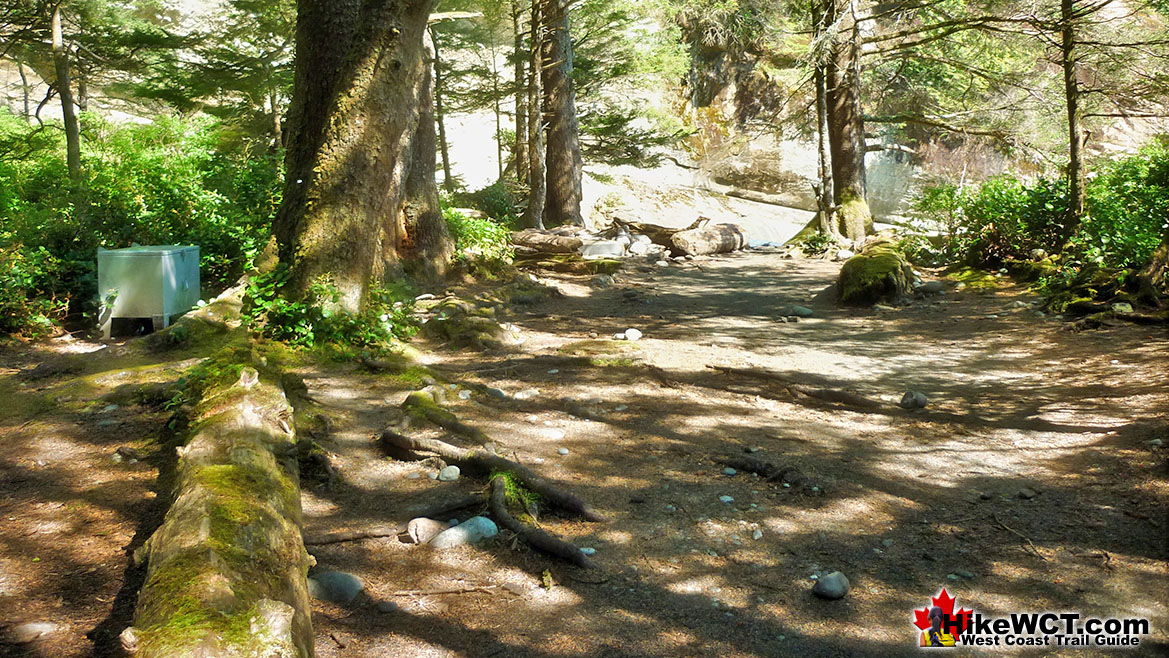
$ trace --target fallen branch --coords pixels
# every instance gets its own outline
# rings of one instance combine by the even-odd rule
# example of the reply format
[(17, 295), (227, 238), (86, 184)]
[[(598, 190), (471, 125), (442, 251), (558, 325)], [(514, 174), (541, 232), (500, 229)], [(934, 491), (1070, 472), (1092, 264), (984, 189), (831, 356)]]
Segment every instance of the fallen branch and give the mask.
[(559, 538), (544, 530), (520, 522), (513, 518), (507, 510), (506, 499), (506, 485), (503, 476), (494, 476), (491, 481), (489, 504), (492, 515), (498, 523), (515, 534), (528, 544), (538, 549), (571, 562), (583, 568), (596, 568), (596, 564), (576, 546)]
[(482, 585), (459, 588), (454, 588), (423, 590), (422, 589), (397, 591), (389, 594), (392, 597), (421, 596), (453, 595), (480, 592), (489, 592), (500, 587), (496, 585)]
[(724, 374), (753, 378), (775, 383), (785, 388), (791, 393), (797, 393), (820, 400), (869, 409), (875, 409), (883, 407), (883, 403), (848, 391), (826, 388), (818, 388), (794, 382), (776, 373), (755, 369), (709, 365), (706, 367)]
[(477, 450), (462, 449), (439, 440), (408, 437), (386, 428), (381, 434), (379, 440), (384, 447), (413, 452), (429, 452), (438, 455), (449, 463), (455, 463), (465, 470), (489, 474), (493, 472), (506, 472), (520, 480), (526, 487), (561, 509), (575, 513), (590, 521), (601, 521), (605, 518), (576, 496), (554, 485), (521, 464), (497, 455)]

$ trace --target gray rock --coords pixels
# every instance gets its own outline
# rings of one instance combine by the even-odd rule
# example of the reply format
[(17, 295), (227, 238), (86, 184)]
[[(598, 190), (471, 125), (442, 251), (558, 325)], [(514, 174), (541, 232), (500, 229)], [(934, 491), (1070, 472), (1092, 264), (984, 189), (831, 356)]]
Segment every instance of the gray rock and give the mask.
[(763, 538), (763, 534), (762, 530), (758, 529), (755, 529), (752, 534), (752, 538), (755, 540), (759, 540)]
[(507, 399), (507, 393), (501, 389), (493, 387), (489, 387), (485, 389), (488, 396), (500, 399)]
[(1161, 447), (1163, 444), (1163, 440), (1159, 438), (1155, 438), (1146, 442), (1146, 444), (1152, 447)]
[(526, 400), (536, 398), (540, 393), (538, 389), (527, 389), (517, 392), (513, 397), (518, 400)]
[(481, 515), (467, 520), (455, 527), (445, 530), (432, 539), (429, 543), (431, 547), (442, 550), (473, 543), (496, 536), (498, 532), (498, 528), (494, 522)]
[(376, 606), (378, 612), (385, 614), (391, 614), (399, 611), (400, 607), (395, 603), (391, 601), (379, 601)]
[(813, 309), (798, 305), (794, 305), (790, 307), (790, 313), (786, 314), (802, 318), (812, 317), (814, 313)]
[(617, 258), (624, 257), (626, 249), (626, 245), (623, 241), (613, 240), (604, 240), (582, 245), (579, 251), (582, 258)]
[(579, 550), (584, 554), (590, 556), (595, 555), (597, 549), (590, 547), (583, 547)]
[(903, 409), (909, 410), (913, 410), (925, 408), (928, 403), (928, 399), (921, 391), (909, 390), (903, 396), (899, 404)]
[(1030, 488), (1022, 488), (1018, 493), (1019, 498), (1027, 500), (1035, 498), (1037, 496), (1037, 492)]
[(1124, 302), (1117, 302), (1110, 305), (1112, 310), (1113, 311), (1119, 313), (1133, 313), (1133, 308), (1130, 303)]
[(667, 267), (670, 265), (669, 261), (663, 260), (659, 260), (654, 263), (656, 267)]
[(622, 332), (612, 334), (612, 340), (622, 341), (626, 340), (626, 334)]
[(883, 547), (887, 548), (892, 547), (895, 543), (894, 539), (888, 538), (890, 539), (886, 539), (881, 542)]
[(445, 482), (454, 482), (459, 479), (461, 472), (459, 467), (455, 465), (449, 465), (442, 469), (441, 470), (438, 475), (438, 480)]
[(55, 632), (59, 628), (56, 624), (45, 622), (28, 622), (12, 627), (9, 632), (9, 641), (14, 644), (20, 645), (30, 643), (45, 635)]
[(829, 600), (837, 600), (846, 596), (850, 590), (850, 585), (849, 581), (845, 575), (839, 571), (835, 571), (818, 578), (811, 592), (817, 596)]
[(420, 544), (426, 544), (439, 534), (449, 528), (448, 524), (443, 522), (423, 517), (411, 519), (406, 529), (411, 543)]
[(916, 288), (916, 292), (923, 295), (934, 295), (943, 294), (945, 291), (945, 285), (939, 281), (929, 281)]
[(954, 573), (961, 578), (968, 579), (975, 579), (975, 574), (969, 571), (965, 570), (959, 570)]
[(570, 451), (566, 448), (559, 448), (557, 452), (561, 455), (568, 455)]
[(333, 603), (344, 604), (351, 603), (364, 588), (364, 583), (358, 576), (344, 572), (329, 571), (316, 574), (308, 579), (308, 585), (309, 593), (315, 598)]
[(872, 308), (876, 311), (895, 311), (896, 309), (891, 306), (883, 304), (875, 304)]
[(840, 261), (844, 261), (854, 257), (856, 255), (853, 251), (846, 249), (838, 249), (835, 254), (835, 260)]
[(724, 469), (723, 474), (729, 476), (733, 476), (737, 474), (737, 473), (736, 469), (729, 467), (728, 467)]
[(724, 495), (719, 497), (720, 502), (728, 505), (734, 502), (734, 498), (728, 495)]

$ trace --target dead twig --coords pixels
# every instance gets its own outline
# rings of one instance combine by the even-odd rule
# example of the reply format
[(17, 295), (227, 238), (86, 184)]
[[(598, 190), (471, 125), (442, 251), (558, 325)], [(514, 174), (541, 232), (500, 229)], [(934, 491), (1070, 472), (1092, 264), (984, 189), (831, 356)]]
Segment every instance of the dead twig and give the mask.
[(993, 519), (997, 525), (1024, 540), (1031, 549), (1035, 555), (1044, 561), (1048, 561), (1048, 558), (1041, 553), (1036, 545), (1032, 541), (1031, 539), (1022, 533), (1008, 526), (999, 519), (996, 514), (992, 514)]
[(474, 586), (458, 588), (431, 589), (425, 590), (421, 589), (397, 591), (389, 594), (392, 597), (411, 597), (465, 594), (479, 592), (489, 592), (500, 587), (496, 585), (482, 585), (480, 586)]

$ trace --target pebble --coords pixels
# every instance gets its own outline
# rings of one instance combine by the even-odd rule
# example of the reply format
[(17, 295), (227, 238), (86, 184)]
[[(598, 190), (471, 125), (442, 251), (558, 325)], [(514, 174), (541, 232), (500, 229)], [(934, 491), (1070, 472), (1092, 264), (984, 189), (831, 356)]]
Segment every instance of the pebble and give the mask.
[(571, 452), (566, 448), (561, 447), (563, 448), (558, 449), (558, 454), (563, 455), (567, 455)]
[(639, 330), (635, 328), (630, 328), (625, 331), (625, 339), (629, 341), (637, 341), (641, 339), (644, 334)]
[(925, 283), (924, 283), (917, 288), (917, 292), (926, 295), (934, 295), (943, 294), (945, 291), (945, 287), (943, 283), (939, 281), (930, 281)]
[(1157, 447), (1161, 447), (1163, 444), (1163, 439), (1157, 438), (1146, 442), (1148, 446)]
[(547, 371), (547, 373), (553, 375), (560, 373), (559, 369), (551, 369)]
[(580, 552), (586, 555), (590, 556), (595, 555), (597, 549), (590, 547), (580, 547)]
[(731, 476), (736, 475), (737, 473), (736, 469), (729, 467), (728, 467), (723, 470), (724, 475)]
[(846, 576), (842, 573), (838, 571), (834, 571), (817, 579), (811, 591), (817, 596), (829, 600), (837, 600), (842, 598), (848, 594), (850, 590), (850, 584)]
[(458, 398), (461, 400), (467, 400), (471, 398), (472, 394), (470, 390), (463, 389), (458, 392)]
[(621, 404), (623, 405), (619, 405), (613, 409), (617, 412), (621, 412), (625, 411), (629, 408), (628, 405)]
[(881, 542), (883, 547), (887, 547), (885, 548), (891, 547), (895, 544), (894, 540), (890, 538), (891, 539), (886, 539)]
[(391, 601), (379, 601), (376, 606), (378, 612), (386, 614), (394, 613), (400, 610), (399, 606), (395, 603)]
[(883, 304), (875, 304), (872, 308), (876, 311), (895, 311), (896, 309), (891, 306)]
[(538, 389), (527, 389), (517, 392), (513, 397), (518, 400), (526, 400), (531, 399), (537, 397), (540, 393)]
[(428, 479), (432, 480), (436, 480), (439, 478), (439, 474), (434, 472), (429, 472), (427, 475)]
[(364, 582), (358, 576), (344, 572), (329, 571), (316, 574), (308, 579), (308, 591), (316, 599), (335, 603), (344, 604), (351, 603), (364, 588)]
[(421, 301), (432, 300), (436, 298), (435, 294), (426, 293), (416, 296), (414, 301)]
[(963, 570), (959, 570), (954, 573), (961, 578), (966, 579), (971, 579), (975, 578), (975, 574), (969, 571)]
[(407, 475), (407, 479), (419, 479), (421, 478), (421, 474), (417, 472), (414, 472)]
[(758, 529), (757, 529), (753, 531), (752, 536), (753, 540), (758, 540), (762, 539), (763, 535), (763, 534), (762, 530)]
[(720, 502), (728, 505), (734, 502), (734, 498), (728, 495), (724, 495), (719, 497)]
[(812, 317), (814, 315), (814, 311), (810, 308), (798, 305), (794, 305), (790, 307), (790, 313), (787, 315), (792, 315), (797, 317), (804, 318)]
[(412, 543), (419, 544), (425, 544), (442, 532), (450, 527), (447, 523), (423, 517), (419, 517), (411, 520), (407, 526), (407, 534)]
[(1124, 302), (1117, 302), (1110, 305), (1112, 310), (1113, 311), (1119, 313), (1133, 313), (1133, 308), (1130, 303)]
[(1030, 488), (1022, 488), (1018, 493), (1018, 497), (1027, 500), (1032, 499), (1037, 496), (1037, 492)]
[(9, 640), (14, 644), (18, 645), (31, 643), (42, 636), (55, 632), (58, 628), (56, 624), (45, 622), (28, 622), (12, 627), (9, 633)]
[(668, 267), (670, 263), (668, 261), (664, 260), (659, 260), (654, 263), (657, 267)]
[(620, 332), (612, 335), (612, 339), (614, 340), (621, 341), (626, 340), (626, 334), (624, 333), (620, 333)]
[(499, 399), (507, 399), (507, 394), (501, 389), (492, 387), (488, 387), (486, 390), (487, 395)]
[(454, 482), (458, 480), (461, 474), (460, 468), (455, 465), (448, 465), (438, 473), (438, 480), (444, 482)]
[(840, 249), (836, 251), (835, 258), (838, 261), (848, 260), (856, 255), (853, 251), (845, 249)]
[(472, 544), (484, 539), (495, 537), (498, 533), (498, 528), (494, 522), (485, 517), (476, 516), (456, 526), (443, 531), (429, 542), (430, 546), (437, 549), (447, 549), (467, 544)]

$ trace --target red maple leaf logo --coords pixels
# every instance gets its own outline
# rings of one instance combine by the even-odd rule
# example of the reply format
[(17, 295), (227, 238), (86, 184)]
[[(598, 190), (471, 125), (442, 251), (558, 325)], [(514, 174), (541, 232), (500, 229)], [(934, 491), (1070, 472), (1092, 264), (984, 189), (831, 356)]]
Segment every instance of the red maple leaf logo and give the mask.
[(961, 607), (955, 616), (954, 609), (956, 598), (950, 596), (944, 587), (937, 596), (931, 597), (931, 604), (924, 609), (914, 609), (915, 626), (924, 631), (931, 628), (929, 617), (930, 608), (934, 606), (940, 607), (947, 618), (958, 618), (958, 633), (963, 632), (969, 625), (972, 611)]

